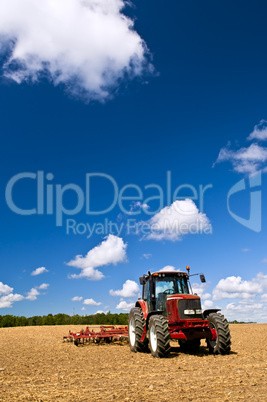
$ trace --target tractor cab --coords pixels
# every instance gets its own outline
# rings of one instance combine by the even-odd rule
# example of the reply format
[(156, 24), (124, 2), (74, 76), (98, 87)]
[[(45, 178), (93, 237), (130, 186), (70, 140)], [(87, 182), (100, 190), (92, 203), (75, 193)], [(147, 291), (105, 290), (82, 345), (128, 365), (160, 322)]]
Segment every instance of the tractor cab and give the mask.
[(167, 316), (167, 297), (171, 295), (186, 295), (190, 294), (188, 283), (188, 274), (184, 272), (168, 271), (164, 272), (156, 272), (152, 274), (150, 272), (146, 275), (140, 277), (140, 284), (143, 285), (142, 299), (147, 303), (148, 312), (157, 311), (162, 311), (163, 315)]

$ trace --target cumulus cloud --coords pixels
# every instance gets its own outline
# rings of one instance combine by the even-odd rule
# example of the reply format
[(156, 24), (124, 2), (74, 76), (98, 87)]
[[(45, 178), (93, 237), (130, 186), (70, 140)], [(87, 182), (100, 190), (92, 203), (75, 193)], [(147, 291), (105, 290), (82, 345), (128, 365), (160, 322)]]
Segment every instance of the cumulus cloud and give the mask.
[(242, 300), (238, 302), (230, 303), (223, 309), (223, 313), (226, 315), (229, 320), (235, 320), (249, 322), (247, 321), (260, 322), (266, 322), (267, 318), (267, 307), (266, 302), (263, 298), (257, 301), (253, 300)]
[(116, 290), (115, 292), (112, 288), (109, 292), (111, 296), (131, 297), (134, 297), (140, 290), (138, 285), (135, 281), (129, 280), (127, 280), (123, 285), (122, 289), (120, 290)]
[(99, 314), (107, 314), (107, 311), (99, 310), (95, 312), (94, 315)]
[(71, 301), (79, 301), (83, 300), (83, 297), (76, 296), (72, 298)]
[(44, 267), (40, 267), (38, 268), (33, 271), (32, 271), (31, 275), (34, 276), (36, 276), (42, 274), (46, 272), (50, 272)]
[(233, 167), (233, 170), (239, 173), (253, 174), (261, 170), (264, 172), (267, 172), (267, 168), (266, 164), (267, 160), (267, 147), (262, 146), (258, 144), (259, 141), (263, 141), (267, 140), (267, 120), (261, 120), (259, 124), (255, 125), (253, 131), (247, 138), (248, 141), (255, 141), (247, 147), (243, 147), (235, 150), (231, 148), (231, 144), (230, 142), (224, 147), (220, 150), (218, 157), (213, 167), (218, 163), (227, 161), (231, 163)]
[(0, 295), (5, 295), (10, 294), (13, 290), (13, 288), (9, 287), (10, 286), (3, 284), (1, 281), (0, 283)]
[(176, 201), (171, 205), (164, 208), (159, 212), (154, 215), (149, 221), (143, 221), (138, 224), (139, 233), (143, 234), (143, 239), (166, 240), (176, 241), (181, 240), (183, 235), (202, 233), (211, 233), (212, 228), (209, 220), (205, 214), (200, 212), (199, 211), (195, 203), (190, 199), (184, 199), (186, 200)]
[(7, 295), (5, 295), (0, 297), (0, 308), (8, 308), (12, 307), (13, 303), (16, 302), (23, 300), (25, 298), (21, 295), (19, 294), (15, 294), (11, 293)]
[(87, 101), (93, 99), (102, 101), (109, 97), (112, 89), (118, 86), (122, 79), (141, 76), (144, 70), (153, 70), (147, 59), (148, 52), (145, 43), (134, 29), (133, 21), (122, 13), (122, 9), (130, 3), (123, 0), (66, 0), (62, 1), (40, 0), (36, 2), (29, 0), (10, 0), (0, 2), (0, 40), (2, 52), (6, 49), (6, 56), (7, 60), (3, 68), (5, 76), (19, 83), (30, 81), (35, 82), (44, 77), (48, 78), (54, 85), (64, 84), (67, 90), (77, 96), (83, 96)]
[(127, 301), (121, 300), (119, 304), (116, 307), (116, 309), (125, 311), (129, 312), (128, 311), (135, 306), (135, 303), (129, 303), (125, 302)]
[(46, 283), (44, 283), (37, 287), (38, 289), (43, 290), (47, 289), (50, 285)]
[(35, 288), (33, 288), (28, 292), (27, 293), (26, 299), (31, 300), (29, 301), (33, 301), (36, 300), (38, 295), (40, 295), (40, 292)]
[(141, 211), (144, 211), (149, 209), (150, 208), (148, 204), (144, 203), (139, 202), (141, 201), (136, 201), (131, 203), (130, 209), (128, 213), (130, 215), (135, 215), (140, 214)]
[(264, 170), (266, 166), (267, 156), (267, 148), (254, 143), (248, 147), (244, 147), (237, 150), (232, 150), (229, 145), (221, 149), (218, 157), (215, 164), (222, 162), (227, 161), (231, 162), (233, 166), (233, 170), (239, 173), (244, 173), (251, 174), (255, 173), (260, 170)]
[(92, 298), (88, 299), (85, 299), (83, 302), (83, 304), (93, 306), (97, 306), (102, 304), (101, 302), (97, 302), (93, 299)]
[(180, 271), (180, 269), (176, 269), (175, 267), (168, 265), (159, 270), (160, 272), (173, 271)]
[(121, 262), (126, 261), (126, 252), (127, 244), (123, 242), (123, 239), (116, 236), (109, 234), (101, 244), (95, 247), (89, 251), (85, 257), (81, 255), (77, 255), (74, 260), (67, 263), (67, 265), (77, 268), (81, 269), (81, 273), (77, 275), (77, 274), (70, 275), (71, 278), (86, 278), (90, 280), (99, 280), (105, 277), (102, 272), (96, 269), (97, 267), (104, 266), (112, 264), (115, 265)]
[[(213, 308), (214, 306), (214, 302), (211, 300), (205, 300), (202, 304), (202, 309), (203, 311), (207, 309)], [(203, 301), (203, 296), (202, 299)]]
[(239, 275), (238, 277), (232, 276), (228, 277), (225, 279), (221, 279), (216, 286), (213, 291), (213, 300), (217, 300), (234, 298), (249, 299), (264, 292), (265, 289), (267, 289), (267, 276), (262, 273), (258, 273), (257, 276), (250, 281), (243, 280)]
[(0, 282), (0, 308), (8, 308), (12, 307), (13, 303), (19, 301), (23, 300), (24, 298), (22, 295), (18, 294), (13, 294), (13, 288)]
[(248, 137), (248, 140), (256, 140), (263, 141), (267, 140), (267, 121), (263, 119), (262, 119), (259, 124), (255, 125), (253, 130)]
[[(199, 296), (200, 296), (202, 300), (209, 301), (207, 300), (211, 298), (211, 294), (206, 292), (207, 288), (208, 288), (208, 284), (206, 283), (192, 283), (192, 287), (193, 293), (195, 293)], [(211, 303), (205, 303), (205, 306), (203, 307), (207, 308), (209, 307), (205, 307), (206, 305)], [(212, 304), (213, 306), (213, 303)]]

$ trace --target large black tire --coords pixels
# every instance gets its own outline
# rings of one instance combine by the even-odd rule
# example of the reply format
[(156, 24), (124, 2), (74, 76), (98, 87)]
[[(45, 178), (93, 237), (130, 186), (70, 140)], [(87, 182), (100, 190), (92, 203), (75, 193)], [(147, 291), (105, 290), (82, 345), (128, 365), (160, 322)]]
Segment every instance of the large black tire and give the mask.
[(222, 314), (218, 313), (210, 313), (206, 318), (210, 324), (210, 328), (215, 328), (217, 332), (217, 339), (213, 341), (214, 340), (208, 339), (206, 340), (208, 348), (210, 353), (217, 354), (222, 354), (222, 355), (230, 353), (231, 345), (231, 337), (228, 322)]
[(170, 336), (168, 328), (168, 323), (166, 319), (161, 315), (152, 315), (149, 321), (149, 340), (151, 353), (153, 357), (162, 358), (167, 357), (169, 354), (171, 349), (170, 344)]
[(200, 344), (200, 339), (194, 339), (194, 340), (182, 342), (183, 341), (179, 341), (180, 348), (182, 352), (189, 353), (197, 353), (199, 352)]
[(148, 340), (145, 338), (144, 342), (140, 342), (145, 326), (145, 320), (143, 314), (142, 309), (138, 307), (134, 307), (136, 308), (132, 308), (129, 314), (129, 323), (128, 327), (129, 331), (129, 343), (131, 351), (136, 353), (137, 352), (147, 352), (148, 350)]

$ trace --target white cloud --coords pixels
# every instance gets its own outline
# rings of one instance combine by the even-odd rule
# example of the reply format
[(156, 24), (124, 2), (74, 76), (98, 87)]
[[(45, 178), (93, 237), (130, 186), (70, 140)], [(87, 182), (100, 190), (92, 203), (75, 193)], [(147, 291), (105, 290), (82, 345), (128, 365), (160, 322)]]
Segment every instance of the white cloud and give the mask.
[(13, 294), (13, 288), (0, 282), (0, 308), (8, 308), (12, 307), (14, 302), (20, 301), (24, 299), (24, 296), (23, 296), (19, 294)]
[(180, 271), (180, 269), (176, 269), (175, 267), (168, 265), (159, 270), (159, 272), (174, 271), (178, 271), (176, 272)]
[(76, 296), (72, 298), (71, 301), (79, 301), (83, 300), (83, 297)]
[(250, 299), (252, 297), (263, 293), (266, 288), (267, 290), (267, 276), (260, 272), (257, 276), (250, 281), (243, 280), (240, 276), (236, 277), (234, 276), (228, 277), (225, 279), (221, 279), (216, 286), (213, 291), (213, 300), (218, 300), (232, 298)]
[[(205, 309), (209, 309), (214, 307), (214, 304), (212, 300), (205, 300), (202, 304), (202, 310), (204, 311)], [(202, 299), (203, 301), (203, 298)]]
[(0, 308), (8, 308), (12, 307), (13, 303), (16, 302), (23, 300), (25, 298), (21, 295), (19, 294), (15, 294), (11, 293), (7, 295), (5, 295), (0, 297)]
[(42, 274), (46, 272), (50, 272), (44, 267), (40, 267), (38, 268), (33, 271), (32, 271), (31, 275), (34, 276)]
[(2, 49), (8, 48), (9, 58), (4, 67), (4, 75), (19, 83), (26, 81), (36, 82), (42, 77), (47, 77), (54, 85), (65, 84), (66, 89), (76, 96), (82, 96), (87, 100), (104, 100), (110, 96), (110, 90), (118, 85), (123, 78), (133, 78), (152, 68), (146, 59), (147, 48), (144, 42), (133, 28), (133, 21), (120, 12), (128, 2), (121, 0), (66, 0), (62, 1), (40, 0), (36, 2), (29, 0), (10, 0), (0, 2), (0, 33)]
[(264, 120), (261, 120), (259, 124), (255, 125), (254, 128), (253, 132), (248, 136), (248, 140), (256, 140), (263, 141), (267, 140), (267, 121), (263, 119)]
[(138, 285), (135, 281), (129, 280), (127, 280), (123, 285), (122, 289), (120, 290), (116, 290), (115, 292), (112, 288), (109, 292), (111, 296), (131, 297), (134, 297), (140, 290)]
[(203, 293), (201, 297), (202, 300), (206, 300), (211, 298), (211, 294), (209, 293)]
[(207, 283), (192, 283), (192, 287), (193, 293), (195, 293), (202, 298), (203, 295), (208, 286)]
[(44, 283), (37, 287), (38, 289), (43, 290), (47, 289), (50, 285), (46, 283)]
[(129, 212), (127, 213), (130, 215), (134, 215), (138, 214), (142, 211), (148, 210), (150, 208), (148, 204), (144, 203), (142, 203), (139, 201), (135, 202), (132, 202), (130, 208)]
[(31, 300), (29, 301), (33, 301), (36, 300), (38, 295), (40, 295), (40, 292), (35, 288), (33, 288), (28, 292), (27, 293), (26, 299)]
[(121, 300), (119, 304), (116, 307), (116, 309), (125, 311), (129, 312), (128, 311), (135, 306), (135, 303), (129, 303), (125, 302), (127, 301)]
[(241, 173), (246, 173), (251, 174), (255, 173), (261, 169), (264, 171), (267, 159), (267, 147), (263, 147), (253, 142), (249, 147), (244, 147), (237, 150), (230, 150), (229, 146), (225, 147), (220, 150), (219, 155), (214, 165), (221, 162), (228, 161), (232, 163), (234, 171)]
[(264, 263), (267, 263), (267, 258), (265, 258), (260, 262)]
[(10, 294), (13, 290), (13, 288), (9, 287), (10, 286), (3, 284), (1, 281), (0, 284), (0, 296), (1, 294), (5, 295)]
[(97, 267), (104, 266), (112, 264), (115, 265), (121, 262), (126, 261), (126, 252), (127, 244), (123, 242), (123, 239), (111, 234), (106, 237), (106, 238), (102, 243), (89, 251), (85, 257), (78, 255), (74, 259), (67, 263), (67, 265), (82, 269), (79, 275), (74, 274), (69, 277), (74, 278), (86, 278), (90, 280), (99, 280), (105, 277), (104, 276), (103, 273), (96, 269)]
[(267, 309), (265, 303), (264, 305), (264, 300), (260, 300), (263, 302), (259, 302), (252, 299), (253, 300), (244, 300), (234, 303), (230, 303), (221, 311), (227, 316), (228, 320), (235, 320), (249, 322), (247, 321), (260, 322), (266, 322), (267, 318)]
[(190, 199), (184, 199), (186, 200), (176, 201), (170, 206), (165, 207), (159, 212), (153, 216), (150, 220), (138, 223), (139, 233), (144, 234), (143, 239), (166, 240), (176, 241), (181, 239), (183, 235), (202, 233), (200, 232), (211, 233), (211, 225), (207, 216), (199, 211), (195, 203)]
[(248, 248), (244, 248), (243, 247), (242, 252), (249, 252), (251, 250)]
[(82, 311), (86, 311), (86, 308), (84, 307), (81, 308)]
[(83, 302), (83, 304), (87, 305), (96, 306), (103, 304), (101, 302), (97, 302), (93, 299), (91, 298), (89, 299), (85, 299)]
[(94, 315), (99, 314), (107, 314), (107, 311), (99, 310), (95, 312)]
[[(74, 279), (85, 278), (89, 280), (96, 281), (103, 279), (105, 277), (103, 273), (93, 267), (88, 267), (81, 270), (83, 271), (78, 275), (76, 274), (69, 275), (69, 278)], [(69, 265), (68, 263), (67, 265)], [(72, 266), (74, 266), (73, 264)]]

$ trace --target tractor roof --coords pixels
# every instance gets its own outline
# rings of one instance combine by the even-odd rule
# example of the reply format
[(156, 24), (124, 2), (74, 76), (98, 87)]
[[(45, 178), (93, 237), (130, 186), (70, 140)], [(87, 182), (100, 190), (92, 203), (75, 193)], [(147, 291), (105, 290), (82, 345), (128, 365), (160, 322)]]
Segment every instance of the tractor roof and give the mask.
[(175, 271), (172, 270), (168, 271), (157, 271), (152, 273), (153, 276), (159, 276), (157, 275), (164, 276), (164, 274), (173, 275), (183, 276), (187, 276), (188, 274), (185, 272), (179, 271)]

